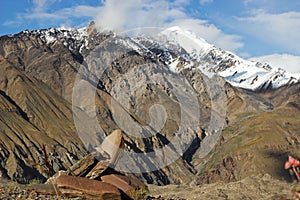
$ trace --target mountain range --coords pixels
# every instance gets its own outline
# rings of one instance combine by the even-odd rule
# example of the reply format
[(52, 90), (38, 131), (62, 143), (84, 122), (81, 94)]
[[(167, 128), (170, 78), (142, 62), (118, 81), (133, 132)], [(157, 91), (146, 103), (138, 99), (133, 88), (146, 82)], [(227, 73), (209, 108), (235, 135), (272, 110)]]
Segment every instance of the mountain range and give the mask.
[[(46, 153), (52, 168), (51, 174), (66, 169), (100, 145), (101, 139), (95, 142), (94, 137), (102, 138), (117, 129), (122, 129), (125, 142), (124, 152), (147, 156), (149, 152), (155, 152), (154, 157), (142, 156), (138, 159), (129, 157), (118, 166), (121, 170), (134, 176), (145, 182), (161, 185), (173, 183), (179, 184), (193, 181), (197, 184), (240, 180), (250, 175), (267, 173), (278, 179), (288, 179), (288, 174), (283, 169), (283, 163), (289, 153), (300, 157), (299, 146), (300, 142), (299, 131), (300, 126), (299, 75), (265, 64), (245, 60), (231, 53), (214, 46), (190, 32), (174, 27), (161, 31), (156, 35), (131, 37), (122, 35), (109, 31), (101, 32), (91, 23), (88, 27), (80, 29), (52, 28), (41, 30), (26, 30), (14, 35), (0, 36), (0, 176), (24, 183), (36, 178), (44, 180), (49, 176), (44, 158)], [(85, 89), (76, 95), (74, 93), (77, 78), (94, 91), (92, 98), (85, 96)], [(158, 158), (165, 159), (160, 157), (175, 156), (169, 164), (160, 166)], [(95, 131), (93, 117), (97, 119), (102, 131), (92, 135)], [(155, 150), (168, 146), (165, 156)], [(81, 133), (78, 129), (78, 122), (86, 129)], [(122, 95), (127, 90), (131, 92), (130, 96)], [(82, 99), (79, 104), (74, 103), (74, 99)], [(95, 104), (91, 106), (88, 99), (92, 99)], [(163, 120), (163, 126), (158, 120)], [(131, 173), (138, 171), (144, 173)]]

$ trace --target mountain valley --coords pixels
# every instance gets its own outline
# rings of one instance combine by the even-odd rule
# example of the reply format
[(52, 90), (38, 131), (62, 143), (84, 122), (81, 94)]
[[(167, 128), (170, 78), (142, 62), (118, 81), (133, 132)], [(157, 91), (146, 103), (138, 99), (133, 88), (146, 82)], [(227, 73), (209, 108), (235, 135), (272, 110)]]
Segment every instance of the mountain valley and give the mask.
[[(249, 184), (253, 183), (252, 177), (271, 176), (274, 183), (285, 184), (292, 181), (288, 171), (283, 168), (289, 154), (300, 158), (300, 89), (299, 76), (269, 65), (245, 60), (231, 53), (211, 45), (191, 33), (177, 27), (173, 27), (160, 32), (157, 38), (139, 36), (132, 38), (107, 31), (99, 33), (92, 22), (88, 27), (80, 29), (53, 28), (31, 31), (27, 30), (14, 35), (0, 36), (0, 177), (26, 184), (35, 179), (44, 182), (61, 170), (66, 170), (101, 146), (103, 139), (115, 130), (121, 129), (124, 142), (122, 148), (123, 154), (114, 169), (148, 184), (163, 185), (175, 184), (180, 185), (192, 184), (196, 187), (208, 184), (235, 183)], [(101, 131), (94, 124), (95, 118)], [(90, 96), (85, 96), (91, 91), (95, 92)]]

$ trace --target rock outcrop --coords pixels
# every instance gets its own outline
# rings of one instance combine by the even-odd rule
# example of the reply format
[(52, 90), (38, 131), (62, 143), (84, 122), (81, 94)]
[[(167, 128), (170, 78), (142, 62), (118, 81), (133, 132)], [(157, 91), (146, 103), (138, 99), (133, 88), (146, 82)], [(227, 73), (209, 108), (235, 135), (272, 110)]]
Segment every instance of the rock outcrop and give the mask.
[[(110, 154), (113, 157), (103, 158), (105, 160), (98, 160), (93, 154), (89, 154), (84, 158), (76, 163), (67, 171), (60, 171), (52, 177), (48, 179), (46, 183), (49, 187), (38, 184), (37, 186), (33, 185), (28, 189), (40, 194), (52, 194), (55, 187), (58, 194), (68, 196), (77, 196), (92, 199), (131, 199), (142, 198), (142, 195), (148, 195), (149, 193), (148, 187), (140, 181), (132, 176), (127, 176), (118, 172), (111, 168), (111, 161), (114, 160), (114, 155)], [(120, 131), (116, 129), (109, 138), (110, 142), (116, 144), (116, 141), (119, 141), (118, 145), (114, 148), (121, 148), (120, 137), (113, 137), (116, 136), (122, 136)]]

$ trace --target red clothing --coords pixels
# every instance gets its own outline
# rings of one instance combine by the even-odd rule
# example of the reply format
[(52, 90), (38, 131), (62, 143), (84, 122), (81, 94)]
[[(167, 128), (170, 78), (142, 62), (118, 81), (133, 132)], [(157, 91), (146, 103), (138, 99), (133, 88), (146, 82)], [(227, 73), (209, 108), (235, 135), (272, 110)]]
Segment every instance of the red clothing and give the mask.
[(288, 161), (285, 162), (285, 167), (283, 168), (288, 169), (292, 167), (299, 167), (300, 165), (300, 161), (299, 161), (291, 156), (289, 154)]

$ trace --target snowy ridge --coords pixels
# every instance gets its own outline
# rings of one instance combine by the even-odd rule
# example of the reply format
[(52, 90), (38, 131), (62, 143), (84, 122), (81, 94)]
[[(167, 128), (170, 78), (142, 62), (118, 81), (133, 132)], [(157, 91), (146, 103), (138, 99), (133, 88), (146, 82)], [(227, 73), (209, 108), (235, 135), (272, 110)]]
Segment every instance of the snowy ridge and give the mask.
[[(160, 33), (171, 41), (180, 45), (193, 59), (193, 66), (199, 69), (206, 74), (215, 73), (225, 78), (225, 80), (234, 86), (252, 90), (255, 90), (280, 87), (284, 85), (297, 83), (300, 79), (299, 74), (292, 74), (280, 68), (274, 68), (267, 64), (263, 64), (258, 62), (248, 61), (241, 58), (234, 54), (216, 47), (208, 43), (203, 39), (199, 38), (194, 34), (188, 31), (183, 30), (178, 27), (171, 27)], [(168, 66), (174, 71), (175, 62)]]
[(189, 31), (185, 31), (183, 30), (179, 27), (175, 26), (167, 29), (162, 32), (161, 31), (161, 35), (167, 36), (168, 40), (176, 42), (183, 48), (192, 56), (195, 58), (200, 57), (204, 54), (209, 50), (213, 48), (213, 45), (210, 44), (206, 42), (203, 38), (199, 38), (193, 33)]
[[(178, 73), (183, 69), (192, 69), (196, 68), (200, 70), (204, 73), (209, 76), (213, 73), (222, 76), (228, 82), (234, 86), (252, 90), (258, 90), (262, 89), (275, 88), (296, 83), (300, 81), (300, 74), (292, 74), (282, 69), (273, 67), (268, 64), (264, 64), (257, 62), (245, 60), (230, 52), (218, 48), (202, 39), (192, 32), (184, 30), (177, 26), (166, 29), (156, 36), (150, 38), (145, 36), (141, 36), (133, 38), (118, 36), (114, 32), (114, 36), (116, 44), (135, 51), (144, 56), (148, 56), (154, 59), (158, 59), (167, 65), (172, 72)], [(65, 46), (72, 52), (76, 54), (82, 54), (87, 51), (94, 38), (89, 38), (88, 27), (80, 29), (68, 28), (62, 27), (31, 31), (26, 30), (20, 33), (39, 37), (48, 45), (55, 45), (58, 41)]]
[(187, 68), (192, 67), (193, 63), (192, 60), (194, 59), (177, 43), (175, 43), (166, 38), (162, 35), (159, 35), (158, 38), (151, 38), (143, 36), (144, 37), (138, 37), (133, 39), (134, 41), (140, 45), (141, 49), (142, 50), (152, 57), (152, 58), (157, 57), (164, 63), (168, 66), (169, 66), (169, 69), (175, 73), (177, 73), (183, 68)]
[(87, 28), (76, 29), (74, 28), (68, 28), (63, 27), (59, 28), (52, 28), (39, 30), (31, 31), (26, 30), (20, 33), (23, 33), (38, 36), (44, 40), (48, 45), (54, 44), (58, 41), (62, 43), (71, 51), (78, 51), (81, 53), (83, 49), (84, 48), (88, 49), (88, 37)]

